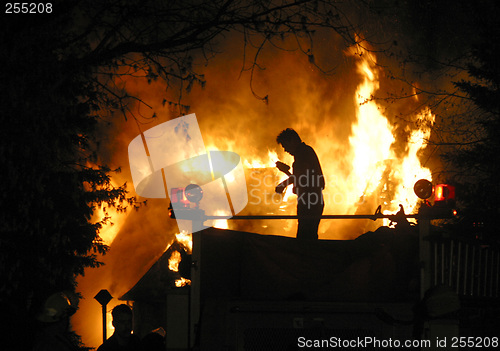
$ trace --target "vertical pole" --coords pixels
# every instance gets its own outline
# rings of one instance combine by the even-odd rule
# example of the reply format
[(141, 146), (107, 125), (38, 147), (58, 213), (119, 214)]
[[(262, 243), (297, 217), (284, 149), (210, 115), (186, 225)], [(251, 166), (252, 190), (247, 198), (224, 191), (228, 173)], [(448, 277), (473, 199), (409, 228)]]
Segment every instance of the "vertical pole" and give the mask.
[(445, 245), (444, 241), (440, 243), (441, 251), (441, 284), (445, 284), (445, 275), (446, 269), (445, 271), (446, 265), (446, 254)]
[(454, 240), (450, 240), (449, 253), (449, 263), (448, 280), (448, 284), (450, 287), (451, 289), (453, 286), (453, 276), (454, 268), (453, 270), (454, 262)]
[(438, 285), (438, 277), (439, 265), (438, 261), (439, 257), (438, 252), (438, 247), (437, 243), (434, 242), (432, 245), (433, 245), (434, 257), (434, 269), (433, 273), (434, 281), (434, 285)]
[(191, 349), (195, 346), (200, 320), (201, 298), (201, 241), (202, 237), (201, 232), (204, 228), (204, 223), (205, 211), (197, 209), (199, 212), (192, 220), (192, 258), (191, 275), (190, 298), (190, 307), (189, 340), (189, 348)]
[(426, 291), (430, 288), (431, 284), (430, 263), (430, 243), (429, 239), (430, 229), (430, 219), (421, 219), (419, 222), (419, 248), (420, 270), (420, 298), (423, 299)]
[(106, 340), (107, 338), (107, 304), (103, 304), (102, 307), (102, 318), (103, 336), (103, 344)]
[(94, 297), (101, 305), (102, 309), (102, 316), (103, 338), (103, 342), (106, 341), (107, 337), (106, 333), (107, 329), (106, 313), (107, 309), (107, 305), (109, 301), (113, 298), (109, 292), (105, 289), (101, 289)]
[(497, 271), (496, 282), (495, 297), (498, 297), (498, 292), (500, 289), (500, 285), (499, 287), (498, 283), (500, 276), (500, 252), (498, 252), (497, 259)]
[(192, 260), (191, 275), (190, 298), (190, 310), (189, 337), (189, 349), (191, 349), (195, 346), (197, 326), (199, 321), (200, 299), (200, 248), (200, 240), (201, 236), (199, 232), (192, 232), (192, 239), (193, 242), (192, 247)]
[(468, 261), (469, 249), (469, 245), (467, 242), (465, 245), (465, 254), (464, 273), (464, 282), (463, 295), (467, 295), (467, 288), (468, 280), (467, 280), (469, 272), (468, 271)]
[(473, 296), (474, 296), (474, 292), (475, 274), (475, 265), (476, 259), (475, 255), (476, 249), (476, 245), (473, 244), (471, 247), (472, 251), (471, 273), (471, 284), (470, 295)]
[(489, 292), (489, 296), (491, 297), (495, 296), (493, 294), (494, 290), (493, 288), (494, 284), (493, 280), (495, 271), (494, 263), (495, 255), (495, 250), (491, 250), (491, 255), (490, 262), (491, 260), (490, 269), (490, 273)]
[(484, 279), (483, 296), (487, 296), (488, 284), (488, 277), (489, 271), (488, 267), (489, 255), (489, 249), (487, 248), (483, 251), (485, 251), (484, 268)]
[(482, 286), (482, 277), (484, 273), (483, 264), (483, 251), (481, 247), (478, 247), (478, 263), (477, 282), (477, 296), (481, 296)]
[(457, 255), (456, 274), (456, 291), (458, 295), (460, 292), (460, 277), (462, 273), (461, 267), (462, 255), (462, 245), (461, 241), (458, 241), (457, 250)]

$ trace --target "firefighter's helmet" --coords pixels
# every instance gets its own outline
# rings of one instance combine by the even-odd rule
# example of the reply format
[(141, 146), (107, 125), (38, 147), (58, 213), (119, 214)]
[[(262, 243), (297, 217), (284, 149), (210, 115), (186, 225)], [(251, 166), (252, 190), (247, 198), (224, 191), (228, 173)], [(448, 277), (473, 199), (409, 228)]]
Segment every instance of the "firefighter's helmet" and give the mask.
[(61, 292), (53, 294), (47, 298), (42, 308), (41, 312), (37, 315), (37, 319), (42, 322), (47, 323), (53, 323), (61, 320), (65, 317), (73, 315), (76, 311), (76, 309), (69, 298), (66, 293)]

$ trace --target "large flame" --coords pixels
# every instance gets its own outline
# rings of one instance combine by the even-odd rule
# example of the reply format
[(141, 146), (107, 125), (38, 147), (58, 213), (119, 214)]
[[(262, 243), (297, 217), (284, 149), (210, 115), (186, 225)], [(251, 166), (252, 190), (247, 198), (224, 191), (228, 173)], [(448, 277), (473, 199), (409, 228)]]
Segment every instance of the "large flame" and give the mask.
[(374, 192), (377, 188), (382, 179), (382, 175), (385, 169), (385, 161), (395, 158), (394, 157), (391, 147), (395, 139), (392, 133), (392, 129), (386, 117), (382, 114), (378, 105), (371, 98), (375, 93), (379, 86), (377, 73), (373, 66), (374, 64), (374, 56), (366, 52), (361, 58), (358, 64), (358, 71), (363, 77), (363, 82), (357, 87), (355, 99), (358, 106), (356, 115), (357, 119), (352, 128), (352, 134), (349, 140), (351, 145), (352, 159), (351, 184), (355, 186), (353, 195), (348, 198), (354, 198), (363, 197)]
[[(331, 146), (336, 140), (323, 140), (313, 145), (320, 158), (327, 182), (327, 186), (324, 192), (326, 207), (325, 213), (340, 214), (373, 213), (379, 204), (386, 215), (399, 211), (399, 204), (403, 205), (406, 213), (414, 212), (419, 200), (413, 191), (413, 186), (416, 181), (423, 178), (432, 180), (431, 171), (422, 165), (419, 158), (420, 153), (426, 146), (425, 142), (430, 136), (431, 128), (434, 122), (434, 116), (429, 108), (424, 108), (419, 112), (409, 117), (410, 121), (403, 129), (409, 138), (397, 140), (396, 130), (384, 112), (385, 108), (374, 98), (380, 86), (379, 79), (381, 69), (377, 64), (375, 55), (359, 47), (355, 47), (357, 72), (361, 79), (353, 95), (355, 106), (355, 119), (351, 126), (351, 132), (348, 138), (349, 148), (341, 162), (332, 160), (336, 155), (332, 155)], [(267, 160), (256, 155), (245, 161), (245, 166), (250, 169), (273, 168), (278, 157), (276, 150), (268, 150)], [(283, 197), (278, 210), (279, 214), (287, 213), (294, 206), (286, 206), (296, 201), (290, 186)], [(341, 225), (332, 236), (336, 238), (353, 238), (362, 232), (348, 233), (354, 229), (351, 225), (343, 229)], [(323, 221), (319, 237), (331, 238), (328, 232), (334, 225), (325, 227)], [(294, 225), (289, 222), (278, 234), (289, 231), (294, 235)], [(274, 172), (283, 180), (286, 176), (275, 170)], [(325, 131), (317, 131), (315, 137), (321, 135)], [(397, 148), (403, 148), (404, 152), (396, 152)], [(264, 224), (262, 228), (267, 229), (269, 224)], [(270, 214), (277, 214), (274, 208)], [(384, 221), (383, 225), (389, 225), (388, 221)], [(303, 97), (305, 101), (311, 97)], [(275, 188), (269, 187), (269, 192)], [(288, 157), (287, 162), (293, 161)]]
[[(405, 132), (410, 135), (406, 141), (396, 141), (395, 131), (388, 119), (383, 113), (384, 109), (373, 98), (379, 88), (379, 69), (376, 62), (376, 57), (371, 53), (361, 49), (359, 53), (357, 67), (358, 72), (363, 78), (357, 89), (355, 98), (358, 106), (355, 122), (352, 127), (352, 134), (349, 139), (352, 157), (352, 168), (348, 184), (350, 193), (348, 197), (352, 199), (361, 199), (357, 205), (361, 205), (370, 198), (377, 204), (383, 206), (385, 214), (393, 213), (398, 210), (399, 204), (403, 205), (406, 213), (414, 212), (416, 206), (419, 201), (413, 190), (413, 186), (416, 181), (423, 178), (432, 180), (431, 171), (421, 165), (419, 154), (426, 146), (425, 141), (429, 139), (432, 126), (435, 118), (430, 109), (425, 108), (414, 116), (414, 123), (405, 125)], [(402, 155), (397, 155), (394, 148), (397, 142), (406, 142), (405, 151)], [(385, 225), (389, 224), (384, 220)]]
[(244, 166), (248, 169), (253, 169), (274, 167), (277, 160), (278, 161), (279, 159), (277, 153), (275, 150), (270, 150), (270, 148), (267, 152), (267, 159), (262, 159), (257, 157), (250, 160), (245, 158), (244, 162)]
[[(408, 142), (408, 154), (402, 161), (399, 168), (399, 174), (401, 182), (397, 188), (395, 197), (405, 208), (409, 212), (414, 212), (418, 199), (413, 189), (414, 184), (420, 179), (432, 180), (432, 175), (430, 169), (422, 166), (418, 156), (420, 151), (426, 147), (425, 141), (430, 138), (431, 128), (435, 120), (435, 117), (430, 110), (426, 108), (416, 116), (418, 128), (411, 130)], [(394, 205), (391, 209), (395, 210)]]

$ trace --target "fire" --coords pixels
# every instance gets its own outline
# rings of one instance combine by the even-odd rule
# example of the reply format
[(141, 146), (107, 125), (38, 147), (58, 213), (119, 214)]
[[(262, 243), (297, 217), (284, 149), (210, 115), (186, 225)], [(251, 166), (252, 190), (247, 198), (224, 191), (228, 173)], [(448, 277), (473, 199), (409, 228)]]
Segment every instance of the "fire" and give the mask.
[[(413, 186), (416, 181), (423, 178), (432, 181), (430, 170), (421, 165), (419, 158), (420, 152), (426, 147), (425, 142), (429, 137), (435, 117), (429, 109), (425, 109), (413, 116), (404, 131), (409, 136), (407, 140), (398, 139), (396, 129), (386, 114), (385, 109), (374, 97), (380, 88), (380, 80), (383, 73), (374, 54), (356, 46), (356, 71), (361, 79), (357, 86), (353, 96), (355, 107), (355, 119), (350, 127), (351, 131), (347, 145), (335, 145), (338, 141), (330, 137), (321, 139), (325, 131), (309, 124), (287, 125), (297, 130), (306, 143), (314, 147), (320, 159), (327, 184), (324, 193), (326, 206), (324, 214), (353, 214), (358, 213), (369, 214), (374, 212), (378, 205), (382, 205), (383, 213), (388, 214), (397, 212), (401, 203), (407, 213), (413, 213), (419, 201), (413, 191)], [(354, 230), (352, 226), (344, 229), (336, 223), (323, 221), (319, 233), (323, 238), (352, 238), (362, 233), (343, 233)], [(249, 169), (274, 168), (275, 162), (279, 159), (278, 152), (268, 149), (268, 157), (250, 156), (245, 161), (245, 167)], [(288, 214), (293, 207), (288, 205), (294, 201), (292, 187), (288, 187), (279, 204), (279, 214)], [(314, 99), (314, 93), (308, 92), (297, 101), (301, 107), (307, 102)], [(281, 229), (280, 235), (289, 230), (293, 236), (294, 223), (287, 222)], [(277, 170), (279, 181), (284, 180), (287, 176)], [(304, 115), (313, 115), (307, 108), (303, 107)], [(290, 158), (282, 161), (290, 165), (294, 159)], [(303, 130), (309, 130), (310, 134), (302, 135)], [(347, 150), (344, 155), (342, 152), (334, 153), (338, 150)], [(361, 224), (358, 230), (365, 230)], [(268, 230), (268, 222), (263, 228)], [(376, 222), (376, 227), (382, 223)], [(401, 149), (405, 152), (396, 152)]]
[(109, 217), (109, 223), (103, 224), (103, 225), (99, 232), (100, 237), (106, 245), (111, 245), (124, 224), (127, 215), (125, 213), (119, 212), (114, 208), (110, 207), (106, 204), (102, 204), (94, 213), (92, 220), (94, 222), (100, 221), (105, 217)]
[(176, 234), (175, 235), (177, 241), (182, 244), (185, 249), (187, 253), (187, 254), (191, 254), (192, 250), (192, 234), (184, 231), (183, 232)]
[[(174, 272), (179, 272), (179, 265), (181, 261), (181, 253), (177, 251), (173, 251), (170, 257), (168, 263), (168, 269)], [(181, 278), (176, 279), (174, 283), (176, 287), (183, 287), (192, 284), (190, 280), (183, 277), (179, 277)]]
[[(99, 236), (103, 241), (107, 245), (111, 245), (116, 236), (121, 229), (125, 221), (127, 214), (123, 212), (119, 212), (116, 208), (105, 203), (102, 203), (99, 207), (95, 208), (91, 220), (92, 223), (97, 223), (103, 221), (103, 219), (107, 218), (106, 222), (104, 223), (99, 231)], [(119, 181), (113, 178), (111, 178), (110, 182), (112, 187), (118, 187)], [(97, 167), (92, 163), (87, 161), (86, 167), (92, 168)]]
[(175, 286), (178, 287), (183, 287), (191, 284), (191, 280), (187, 279), (183, 277), (180, 278), (175, 281)]
[(178, 242), (186, 252), (189, 256), (193, 250), (193, 247), (192, 234), (185, 231), (182, 231), (182, 232), (175, 234), (174, 237), (170, 243), (169, 242), (167, 246), (163, 252), (167, 251), (174, 242)]
[(397, 190), (396, 197), (408, 213), (414, 211), (417, 203), (418, 199), (413, 190), (415, 182), (422, 179), (432, 180), (432, 175), (430, 170), (422, 166), (418, 157), (419, 152), (425, 148), (425, 141), (429, 139), (433, 123), (434, 125), (435, 117), (429, 109), (424, 109), (421, 113), (417, 115), (417, 125), (420, 125), (420, 128), (412, 130), (408, 142), (408, 153), (401, 163), (400, 170), (400, 176), (401, 182)]
[[(267, 159), (263, 159), (257, 156), (253, 157), (251, 160), (245, 159), (244, 163), (244, 167), (251, 170), (270, 168), (274, 170), (275, 174), (279, 174), (279, 180), (276, 185), (281, 182), (285, 180), (288, 176), (282, 173), (275, 168), (276, 163), (279, 159), (277, 151), (275, 150), (268, 149), (267, 155)], [(293, 191), (292, 187), (288, 187), (284, 193), (282, 197), (282, 202), (285, 203), (293, 196)], [(292, 160), (288, 155), (285, 163), (291, 164)], [(280, 208), (283, 209), (287, 206), (285, 205), (281, 205)]]
[[(179, 272), (179, 265), (181, 261), (181, 253), (177, 251), (173, 251), (170, 257), (168, 263), (168, 269), (174, 272)], [(183, 287), (192, 284), (190, 280), (183, 277), (178, 278), (180, 279), (176, 279), (174, 283), (176, 287)]]
[(181, 256), (180, 252), (176, 251), (173, 251), (170, 257), (168, 263), (168, 269), (174, 272), (178, 272), (179, 270), (179, 265), (181, 260)]
[(392, 129), (386, 117), (380, 112), (380, 108), (375, 101), (370, 100), (379, 86), (377, 73), (373, 66), (375, 58), (371, 55), (367, 54), (358, 65), (358, 72), (364, 76), (363, 81), (358, 87), (356, 94), (356, 101), (358, 105), (357, 120), (352, 127), (352, 134), (349, 140), (352, 151), (352, 170), (351, 175), (353, 184), (356, 186), (354, 195), (357, 197), (373, 193), (380, 183), (385, 167), (385, 161), (395, 157), (391, 150), (391, 146), (395, 139), (392, 133)]
[[(200, 125), (208, 151), (226, 150), (236, 152), (241, 156), (245, 170), (273, 169), (278, 159), (291, 165), (293, 158), (282, 151), (280, 147), (273, 148), (275, 134), (288, 126), (296, 129), (306, 142), (315, 148), (322, 164), (327, 183), (325, 191), (325, 213), (346, 214), (373, 212), (378, 205), (382, 205), (385, 212), (397, 212), (400, 202), (408, 213), (414, 210), (418, 200), (413, 194), (412, 187), (415, 179), (426, 178), (430, 180), (430, 171), (420, 165), (418, 154), (425, 146), (423, 142), (429, 129), (424, 124), (406, 127), (410, 138), (407, 142), (405, 155), (395, 152), (395, 145), (403, 141), (398, 140), (395, 128), (382, 107), (373, 97), (380, 88), (383, 71), (377, 64), (376, 55), (356, 45), (350, 53), (356, 64), (356, 73), (361, 80), (351, 95), (356, 105), (355, 120), (346, 128), (351, 132), (347, 139), (339, 138), (335, 125), (339, 122), (334, 113), (325, 115), (318, 105), (329, 104), (329, 97), (315, 81), (318, 77), (308, 72), (288, 77), (286, 86), (273, 80), (265, 81), (274, 97), (273, 104), (267, 107), (255, 106), (255, 101), (246, 97), (247, 90), (229, 85), (220, 70), (207, 68), (207, 80), (212, 84), (210, 90), (222, 96), (221, 91), (226, 92), (229, 86), (232, 97), (227, 103), (221, 104), (194, 90), (185, 101), (194, 108), (200, 119)], [(263, 206), (255, 211), (260, 214), (287, 214), (295, 207), (292, 186), (281, 196), (274, 196), (275, 203), (281, 201), (283, 205), (273, 203), (273, 209)], [(162, 90), (161, 83), (155, 82), (151, 88), (147, 89), (135, 80), (129, 80), (125, 77), (130, 94), (151, 97)], [(296, 72), (304, 64), (292, 59), (272, 58), (273, 72), (290, 71)], [(322, 222), (319, 234), (325, 238), (344, 238), (353, 236), (343, 234), (339, 226)], [(273, 222), (265, 225), (267, 234), (294, 235), (292, 224), (273, 227)], [(257, 138), (258, 133), (251, 129), (258, 125), (272, 131), (273, 135), (266, 134), (267, 156), (262, 147), (263, 140)], [(434, 117), (430, 111), (422, 111), (414, 119), (424, 119), (432, 123)], [(235, 222), (220, 219), (214, 226), (220, 228), (230, 228)], [(197, 164), (185, 163), (186, 173), (196, 172)], [(282, 172), (274, 171), (279, 182), (287, 177)], [(225, 180), (228, 184), (235, 181), (229, 173)], [(158, 106), (154, 106), (155, 112), (163, 110)], [(167, 119), (172, 112), (164, 111)], [(269, 186), (269, 192), (273, 191), (275, 187)], [(409, 103), (417, 103), (417, 97)], [(332, 98), (332, 104), (340, 102)], [(231, 215), (228, 213), (216, 213), (220, 215)], [(224, 62), (224, 67), (228, 67), (228, 62)], [(346, 120), (351, 120), (351, 113)], [(339, 85), (343, 89), (343, 81)]]
[[(218, 219), (213, 222), (213, 227), (221, 229), (228, 229), (229, 227), (227, 219)], [(215, 214), (217, 216), (223, 216), (228, 215), (224, 212), (226, 211), (216, 211)]]
[[(192, 254), (192, 233), (183, 232), (175, 234), (175, 239), (167, 247), (165, 251), (167, 251), (176, 240), (180, 244), (187, 254)], [(181, 263), (182, 257), (180, 252), (176, 250), (173, 250), (168, 261), (168, 267), (170, 271), (175, 272), (179, 272), (179, 264)], [(181, 277), (176, 279), (174, 283), (176, 287), (183, 287), (191, 284), (191, 280)]]
[[(277, 55), (267, 62), (268, 69), (259, 73), (271, 75), (265, 77), (265, 85), (255, 87), (269, 92), (269, 105), (260, 104), (249, 94), (246, 79), (234, 81), (232, 76), (240, 71), (240, 61), (235, 66), (232, 61), (223, 62), (225, 69), (206, 67), (207, 87), (202, 93), (195, 88), (185, 100), (197, 114), (208, 151), (227, 150), (239, 154), (246, 170), (263, 176), (271, 174), (267, 181), (260, 179), (263, 188), (273, 194), (275, 185), (287, 177), (275, 168), (275, 161), (280, 160), (291, 165), (294, 159), (277, 146), (274, 138), (280, 130), (290, 127), (297, 130), (306, 143), (314, 147), (320, 159), (327, 184), (324, 192), (326, 205), (324, 214), (371, 214), (381, 204), (385, 213), (395, 213), (401, 203), (408, 214), (414, 211), (418, 200), (413, 193), (413, 185), (417, 179), (425, 178), (432, 181), (431, 172), (420, 163), (419, 154), (425, 147), (434, 119), (432, 111), (424, 109), (414, 115), (405, 128), (408, 139), (399, 140), (397, 131), (380, 104), (372, 98), (380, 88), (383, 75), (374, 55), (364, 50), (346, 61), (355, 60), (358, 84), (352, 87), (353, 75), (348, 65), (345, 70), (345, 77), (337, 76), (324, 77), (294, 57)], [(170, 238), (174, 238), (175, 221), (171, 219), (165, 229), (164, 218), (152, 209), (160, 203), (155, 202), (148, 211), (142, 212), (124, 228), (125, 219), (132, 211), (123, 214), (102, 208), (95, 215), (96, 220), (101, 219), (105, 209), (114, 224), (103, 227), (100, 235), (111, 248), (106, 265), (96, 270), (99, 274), (86, 274), (88, 290), (82, 292), (90, 306), (81, 309), (82, 314), (99, 308), (91, 298), (98, 288), (112, 286), (115, 290), (112, 295), (119, 296), (132, 286), (142, 274), (137, 267), (144, 267), (157, 254), (144, 245), (138, 250), (131, 251), (127, 264), (123, 264), (124, 246), (136, 247), (138, 242), (164, 229)], [(178, 111), (173, 112), (161, 107), (165, 87), (158, 81), (142, 85), (139, 81), (131, 79), (126, 84), (128, 93), (151, 103), (159, 117), (157, 123), (179, 116)], [(319, 232), (320, 239), (351, 239), (367, 231), (360, 220), (344, 226), (343, 221), (323, 220)], [(295, 214), (295, 200), (291, 186), (284, 195), (272, 197), (278, 201), (267, 205), (261, 202), (253, 207), (258, 214)], [(296, 220), (263, 221), (261, 228), (265, 234), (295, 236)], [(96, 332), (86, 332), (91, 346), (98, 346), (100, 336), (99, 325), (100, 315), (98, 310), (94, 317), (81, 322), (79, 331), (95, 326)], [(124, 131), (115, 141), (124, 151), (132, 138), (138, 134), (136, 122), (118, 125)], [(175, 238), (190, 255), (192, 249), (191, 234), (183, 232), (175, 234)], [(169, 264), (174, 272), (179, 270), (181, 252), (174, 251)], [(241, 225), (237, 229), (246, 230), (244, 221), (224, 221), (215, 225), (222, 228)], [(132, 228), (139, 236), (124, 235), (123, 240), (112, 243), (118, 232)], [(126, 156), (117, 154), (114, 161), (125, 168), (128, 164)], [(186, 278), (180, 278), (175, 281), (176, 287), (191, 283)], [(121, 267), (136, 274), (114, 274)], [(164, 223), (151, 229), (143, 224), (160, 222)], [(378, 227), (382, 223), (367, 221)], [(109, 324), (108, 336), (113, 332)], [(416, 98), (408, 103), (419, 103)], [(145, 174), (150, 174), (150, 169), (144, 169)], [(126, 287), (116, 286), (119, 281)], [(289, 76), (284, 72), (295, 72)]]
[(114, 332), (113, 320), (112, 315), (112, 309), (109, 309), (106, 313), (106, 331), (107, 337), (110, 337)]
[[(188, 254), (192, 254), (192, 234), (185, 231), (175, 234), (175, 238), (167, 245), (164, 251), (166, 252), (172, 245), (174, 242), (178, 242), (186, 252)], [(171, 258), (169, 260), (169, 269), (175, 272), (178, 272), (178, 265), (181, 259), (179, 251), (174, 251)]]
[(269, 148), (268, 153), (268, 159), (264, 161), (261, 159), (257, 157), (252, 159), (252, 160), (245, 159), (244, 162), (244, 166), (248, 169), (268, 168), (272, 168), (275, 167), (275, 163), (279, 160), (277, 153), (275, 150), (270, 150)]
[(419, 200), (413, 191), (413, 186), (416, 181), (423, 178), (433, 180), (429, 169), (422, 166), (419, 159), (419, 154), (426, 146), (425, 141), (429, 138), (435, 118), (431, 111), (426, 108), (414, 117), (413, 129), (409, 123), (404, 129), (409, 135), (403, 158), (395, 154), (394, 147), (397, 141), (394, 135), (394, 129), (382, 112), (383, 108), (377, 104), (373, 97), (379, 88), (379, 76), (375, 56), (369, 52), (363, 51), (358, 60), (358, 73), (362, 75), (363, 79), (356, 91), (356, 101), (358, 105), (355, 122), (352, 127), (352, 133), (349, 139), (352, 152), (352, 171), (350, 175), (351, 184), (355, 186), (350, 189), (352, 198), (360, 197), (362, 203), (369, 198), (373, 198), (385, 207), (383, 213), (392, 213), (398, 210), (399, 203), (403, 205), (406, 213), (414, 211)]

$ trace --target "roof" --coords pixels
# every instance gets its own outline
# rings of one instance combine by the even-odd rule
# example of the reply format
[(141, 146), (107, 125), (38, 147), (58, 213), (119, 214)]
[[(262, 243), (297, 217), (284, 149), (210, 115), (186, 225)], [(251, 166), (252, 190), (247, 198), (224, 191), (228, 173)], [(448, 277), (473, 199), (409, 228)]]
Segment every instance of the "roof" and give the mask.
[[(182, 247), (176, 240), (150, 268), (129, 291), (119, 298), (119, 300), (133, 301), (163, 299), (168, 293), (178, 293), (187, 292), (186, 289), (175, 287), (175, 281), (181, 277), (181, 273), (188, 271), (186, 265), (189, 269), (190, 262), (190, 258), (185, 252)], [(169, 270), (169, 259), (174, 251), (178, 251), (181, 252), (182, 263), (179, 268), (180, 273)], [(188, 274), (182, 274), (185, 276)]]
[[(290, 300), (297, 299), (323, 301), (392, 301), (404, 299), (410, 294), (418, 293), (411, 288), (418, 274), (418, 236), (411, 232), (403, 232), (381, 226), (376, 232), (369, 232), (354, 240), (320, 240), (308, 243), (298, 241), (294, 238), (211, 228), (206, 229), (200, 233), (201, 241), (201, 284), (202, 298), (221, 298), (263, 300)], [(148, 271), (131, 290), (121, 297), (122, 300), (134, 300), (163, 298), (168, 294), (184, 292), (184, 288), (175, 288), (173, 283), (180, 275), (168, 269), (168, 260), (172, 251), (179, 249), (173, 244)], [(191, 263), (189, 256), (184, 256), (182, 263), (189, 269)], [(185, 270), (184, 277), (189, 273)]]

